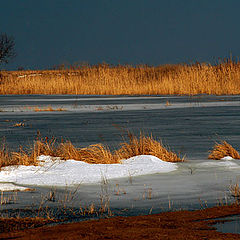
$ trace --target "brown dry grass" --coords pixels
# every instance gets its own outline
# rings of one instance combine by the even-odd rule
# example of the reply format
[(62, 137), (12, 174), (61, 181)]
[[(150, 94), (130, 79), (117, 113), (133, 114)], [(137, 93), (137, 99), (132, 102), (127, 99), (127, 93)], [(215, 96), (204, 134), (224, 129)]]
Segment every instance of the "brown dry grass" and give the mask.
[(153, 136), (145, 136), (141, 133), (139, 138), (130, 133), (128, 133), (129, 141), (125, 141), (119, 145), (121, 145), (121, 148), (114, 153), (121, 159), (126, 159), (134, 156), (141, 155), (152, 155), (157, 157), (163, 160), (163, 161), (172, 162), (179, 162), (184, 161), (184, 158), (181, 159), (178, 155), (173, 152), (172, 152), (165, 147), (162, 143), (153, 138)]
[(234, 149), (230, 144), (225, 141), (224, 141), (220, 143), (216, 143), (212, 150), (211, 150), (209, 155), (208, 157), (209, 159), (218, 160), (224, 157), (229, 156), (230, 156), (235, 159), (240, 159), (240, 155), (237, 150)]
[(54, 111), (67, 111), (65, 109), (61, 108), (57, 108), (55, 109), (50, 106), (46, 107), (39, 108), (41, 107), (35, 107), (34, 110), (35, 112), (39, 112)]
[(83, 161), (85, 162), (95, 164), (108, 164), (119, 163), (120, 161), (121, 160), (117, 158), (115, 154), (111, 153), (108, 146), (105, 146), (101, 144), (94, 144), (96, 145), (91, 145), (88, 147), (79, 149), (78, 154), (78, 158), (75, 159), (78, 160)]
[(6, 166), (11, 165), (12, 161), (11, 157), (5, 142), (3, 142), (1, 146), (0, 153), (0, 168)]
[(240, 188), (238, 183), (234, 184), (232, 184), (229, 186), (229, 190), (231, 195), (238, 200), (240, 200)]
[(134, 156), (141, 155), (152, 155), (158, 157), (164, 161), (171, 162), (179, 162), (184, 161), (184, 158), (181, 158), (174, 153), (164, 147), (162, 143), (156, 140), (151, 136), (146, 138), (142, 133), (139, 138), (129, 133), (129, 140), (124, 142), (120, 144), (120, 149), (111, 152), (108, 146), (105, 146), (101, 144), (90, 145), (90, 146), (83, 148), (77, 148), (69, 141), (57, 143), (55, 138), (44, 138), (38, 137), (32, 146), (25, 150), (20, 146), (19, 151), (13, 152), (9, 152), (5, 144), (2, 144), (2, 148), (0, 150), (0, 168), (5, 166), (14, 165), (37, 165), (38, 163), (37, 157), (41, 155), (47, 155), (55, 157), (59, 157), (64, 160), (71, 159), (82, 161), (93, 164), (106, 164), (121, 163), (121, 160), (129, 158)]
[[(104, 145), (100, 144), (91, 145), (85, 148), (77, 148), (69, 141), (60, 144), (56, 147), (50, 147), (50, 149), (55, 149), (43, 154), (45, 155), (58, 156), (64, 159), (73, 159), (89, 163), (102, 164), (107, 164), (120, 163), (122, 159), (126, 159), (134, 156), (141, 155), (152, 155), (158, 157), (164, 161), (173, 162), (179, 162), (184, 161), (184, 158), (180, 158), (174, 153), (164, 147), (162, 143), (156, 140), (151, 136), (147, 137), (141, 134), (139, 138), (130, 133), (128, 135), (129, 139), (120, 144), (120, 149), (111, 152), (109, 147)], [(49, 142), (44, 142), (43, 145), (48, 144), (49, 146)]]
[(23, 149), (20, 145), (19, 150), (20, 151), (14, 152), (10, 152), (6, 146), (6, 144), (2, 144), (0, 151), (0, 168), (7, 166), (16, 165), (38, 165), (37, 156), (34, 151), (30, 153), (27, 151), (23, 150)]
[[(226, 219), (226, 217), (239, 215), (240, 211), (239, 204), (234, 204), (227, 206), (220, 206), (192, 211), (179, 211), (163, 212), (159, 214), (155, 214), (139, 216), (123, 217), (119, 216), (111, 218), (93, 219), (86, 221), (74, 222), (66, 224), (60, 224), (51, 226), (41, 227), (36, 220), (28, 221), (24, 219), (0, 219), (0, 239), (16, 239), (20, 240), (33, 239), (70, 239), (74, 240), (79, 239), (83, 240), (96, 239), (131, 239), (144, 240), (148, 239), (169, 240), (177, 240), (181, 239), (196, 240), (204, 239), (219, 240), (239, 240), (239, 234), (227, 233), (223, 233), (217, 230), (215, 226), (217, 224), (225, 222), (218, 219)], [(238, 222), (233, 222), (237, 230)]]
[(55, 138), (49, 139), (47, 138), (43, 139), (38, 137), (38, 139), (32, 144), (34, 145), (27, 148), (28, 149), (23, 149), (23, 147), (19, 145), (19, 150), (17, 151), (9, 151), (9, 150), (5, 141), (2, 142), (0, 152), (0, 168), (7, 166), (16, 165), (38, 165), (38, 162), (37, 157), (41, 155), (49, 155), (53, 156), (56, 152), (55, 142)]
[(52, 137), (53, 138), (49, 138), (47, 137), (43, 138), (40, 136), (38, 136), (36, 141), (35, 141), (33, 146), (32, 151), (37, 156), (43, 155), (56, 156), (57, 152), (57, 147), (56, 138)]
[(240, 94), (240, 63), (229, 60), (215, 65), (195, 63), (190, 65), (184, 64), (155, 66), (139, 65), (135, 67), (128, 65), (110, 66), (112, 65), (102, 64), (94, 66), (82, 66), (78, 68), (58, 70), (26, 71), (2, 71), (0, 82), (0, 94), (94, 94), (101, 95), (105, 94), (112, 95), (130, 94), (128, 95), (144, 94), (148, 95), (163, 94), (195, 95), (196, 94), (214, 94), (218, 95), (231, 94)]

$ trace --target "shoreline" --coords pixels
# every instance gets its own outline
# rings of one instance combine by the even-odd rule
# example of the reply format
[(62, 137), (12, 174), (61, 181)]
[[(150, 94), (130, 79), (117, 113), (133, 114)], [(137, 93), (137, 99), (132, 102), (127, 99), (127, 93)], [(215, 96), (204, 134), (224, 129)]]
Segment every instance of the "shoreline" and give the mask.
[[(225, 233), (217, 232), (215, 228), (211, 226), (223, 220), (216, 220), (216, 218), (221, 218), (240, 214), (240, 206), (237, 204), (227, 206), (220, 206), (198, 210), (190, 211), (182, 210), (174, 212), (165, 212), (157, 214), (149, 215), (125, 217), (117, 217), (95, 220), (89, 220), (81, 222), (63, 224), (59, 224), (54, 226), (45, 226), (29, 229), (25, 229), (15, 232), (11, 231), (0, 234), (0, 239), (194, 239), (239, 239), (240, 234)], [(14, 228), (14, 224), (12, 224), (13, 230)]]

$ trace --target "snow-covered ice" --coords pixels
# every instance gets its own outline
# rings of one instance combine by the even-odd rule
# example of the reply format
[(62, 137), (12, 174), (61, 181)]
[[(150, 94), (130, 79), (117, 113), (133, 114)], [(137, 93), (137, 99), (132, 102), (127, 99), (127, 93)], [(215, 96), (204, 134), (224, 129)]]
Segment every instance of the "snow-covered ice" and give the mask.
[(28, 187), (18, 186), (12, 183), (0, 183), (0, 191), (4, 192), (13, 191), (30, 191), (34, 189), (26, 188)]
[[(142, 155), (123, 160), (121, 164), (89, 164), (85, 162), (73, 160), (54, 160), (48, 156), (40, 156), (39, 159), (41, 162), (40, 166), (12, 166), (3, 168), (0, 173), (0, 182), (10, 182), (22, 185), (55, 186), (69, 186), (77, 184), (100, 183), (105, 179), (111, 179), (159, 173), (167, 173), (177, 169), (176, 163), (165, 162), (154, 156), (148, 155)], [(1, 191), (1, 184), (0, 189)]]
[(198, 163), (198, 167), (202, 168), (203, 167), (215, 167), (213, 168), (219, 167), (223, 167), (231, 169), (236, 168), (240, 168), (240, 166), (238, 162), (238, 160), (236, 160), (229, 156), (225, 156), (227, 157), (222, 158), (219, 160), (212, 160), (203, 162), (199, 164)]

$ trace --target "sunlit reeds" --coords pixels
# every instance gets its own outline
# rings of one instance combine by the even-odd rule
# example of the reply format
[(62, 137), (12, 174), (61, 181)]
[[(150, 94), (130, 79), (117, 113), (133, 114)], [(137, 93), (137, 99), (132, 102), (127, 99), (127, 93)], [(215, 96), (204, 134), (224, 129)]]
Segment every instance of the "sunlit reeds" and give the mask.
[(216, 143), (212, 150), (211, 150), (209, 155), (208, 158), (211, 159), (215, 160), (219, 160), (225, 157), (229, 156), (235, 159), (240, 159), (240, 155), (238, 151), (233, 148), (230, 144), (225, 141), (224, 141), (220, 143)]
[(3, 142), (1, 143), (0, 154), (0, 168), (6, 166), (11, 165), (13, 161), (11, 157), (11, 154), (9, 152), (5, 142)]
[(167, 149), (165, 146), (163, 146), (162, 142), (156, 140), (151, 136), (144, 136), (142, 133), (139, 138), (134, 135), (130, 133), (128, 133), (129, 140), (124, 142), (120, 144), (121, 148), (114, 153), (121, 159), (126, 159), (134, 156), (141, 155), (152, 155), (157, 157), (164, 161), (173, 162), (179, 162), (184, 161), (183, 157), (182, 159), (176, 154)]
[(68, 159), (72, 159), (82, 161), (89, 163), (100, 164), (106, 164), (119, 163), (119, 159), (117, 159), (115, 155), (110, 151), (108, 146), (105, 146), (101, 144), (90, 145), (90, 146), (83, 148), (77, 148), (69, 141), (65, 142), (58, 145), (56, 152), (59, 157), (66, 160)]
[(119, 163), (120, 161), (121, 160), (117, 158), (116, 155), (109, 150), (108, 146), (105, 146), (101, 144), (97, 144), (93, 145), (88, 146), (90, 147), (84, 148), (83, 148), (79, 150), (80, 158), (79, 160), (90, 163), (105, 163), (103, 164)]
[(14, 165), (36, 165), (37, 163), (37, 154), (36, 156), (34, 151), (33, 150), (30, 154), (28, 151), (23, 150), (23, 149), (20, 145), (19, 150), (20, 151), (14, 152), (10, 152), (7, 147), (5, 143), (3, 143), (0, 150), (0, 168), (7, 166)]
[(20, 146), (18, 151), (11, 152), (7, 150), (6, 144), (2, 144), (2, 148), (0, 150), (0, 168), (5, 166), (14, 165), (35, 165), (39, 164), (38, 160), (38, 156), (45, 155), (56, 157), (58, 157), (63, 160), (72, 159), (82, 161), (93, 164), (106, 164), (121, 163), (121, 160), (129, 158), (134, 156), (141, 155), (152, 155), (157, 157), (164, 161), (171, 162), (175, 162), (184, 161), (184, 159), (179, 157), (174, 153), (164, 147), (162, 143), (156, 140), (151, 136), (147, 137), (141, 134), (139, 138), (129, 133), (129, 140), (121, 143), (119, 149), (112, 151), (111, 152), (109, 147), (101, 144), (90, 145), (90, 146), (83, 148), (77, 148), (69, 141), (57, 143), (55, 138), (43, 138), (39, 136), (32, 146), (24, 150), (23, 147)]
[(35, 112), (39, 112), (54, 111), (67, 111), (65, 109), (61, 108), (54, 108), (50, 106), (46, 107), (35, 107), (34, 110)]
[(218, 64), (214, 65), (204, 63), (169, 65), (155, 66), (140, 65), (136, 66), (124, 65), (115, 66), (104, 64), (92, 66), (87, 65), (73, 68), (59, 70), (21, 71), (1, 71), (0, 88), (0, 94), (77, 94), (116, 95), (127, 94), (131, 95), (142, 94), (148, 95), (163, 94), (195, 95), (196, 94), (214, 94), (218, 95), (231, 94), (240, 94), (240, 63), (235, 61), (227, 60)]
[(18, 151), (10, 151), (7, 146), (7, 145), (4, 140), (1, 144), (0, 151), (0, 168), (7, 166), (16, 165), (37, 165), (38, 163), (37, 157), (41, 155), (49, 155), (54, 156), (54, 154), (56, 154), (55, 142), (55, 138), (50, 139), (46, 138), (45, 139), (37, 137), (39, 138), (35, 141), (34, 141), (33, 145), (24, 149), (24, 148), (20, 145)]

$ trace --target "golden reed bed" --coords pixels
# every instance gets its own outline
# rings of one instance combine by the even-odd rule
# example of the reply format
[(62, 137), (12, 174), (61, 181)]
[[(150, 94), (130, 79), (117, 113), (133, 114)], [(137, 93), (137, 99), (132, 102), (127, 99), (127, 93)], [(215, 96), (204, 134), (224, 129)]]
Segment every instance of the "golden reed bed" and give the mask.
[(240, 63), (228, 60), (224, 62), (214, 65), (197, 63), (189, 65), (164, 65), (155, 67), (144, 65), (139, 65), (135, 67), (126, 65), (110, 66), (112, 65), (102, 64), (94, 66), (82, 66), (77, 68), (60, 70), (24, 71), (1, 71), (0, 86), (0, 94), (81, 94), (112, 95), (157, 95), (155, 94), (164, 95), (170, 94), (185, 95), (208, 94), (222, 95), (231, 94), (240, 94)]

